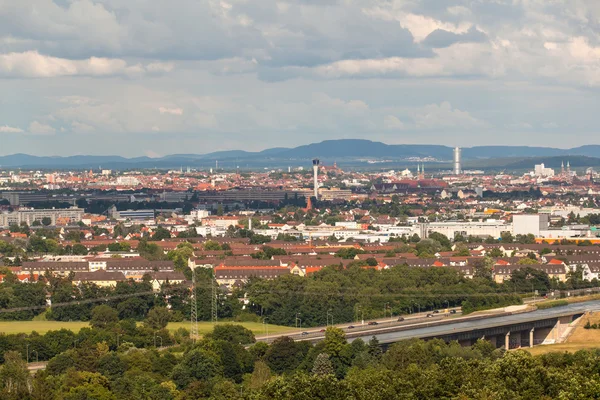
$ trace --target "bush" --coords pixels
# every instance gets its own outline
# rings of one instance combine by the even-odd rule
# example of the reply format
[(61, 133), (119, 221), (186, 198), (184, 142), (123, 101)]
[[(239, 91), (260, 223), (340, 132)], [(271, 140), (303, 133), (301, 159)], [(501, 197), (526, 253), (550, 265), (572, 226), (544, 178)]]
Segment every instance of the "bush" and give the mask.
[(555, 300), (557, 301), (553, 301), (541, 303), (537, 304), (537, 308), (540, 309), (547, 309), (557, 307), (565, 306), (569, 305), (569, 302), (565, 300)]

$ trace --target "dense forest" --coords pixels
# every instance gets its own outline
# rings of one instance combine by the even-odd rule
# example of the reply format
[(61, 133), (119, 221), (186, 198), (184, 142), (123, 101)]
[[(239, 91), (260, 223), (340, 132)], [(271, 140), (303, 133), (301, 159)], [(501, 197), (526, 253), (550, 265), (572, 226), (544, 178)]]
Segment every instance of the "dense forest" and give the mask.
[(180, 340), (173, 348), (157, 348), (152, 345), (139, 348), (128, 340), (138, 337), (124, 334), (118, 346), (112, 339), (118, 333), (135, 328), (106, 317), (105, 310), (95, 313), (95, 326), (76, 336), (80, 341), (71, 347), (73, 336), (61, 330), (46, 341), (51, 345), (60, 344), (59, 335), (65, 336), (45, 369), (31, 376), (24, 360), (25, 349), (3, 351), (3, 364), (0, 368), (0, 398), (27, 400), (118, 400), (267, 399), (279, 400), (344, 399), (368, 400), (409, 399), (597, 399), (600, 392), (600, 351), (579, 351), (573, 354), (553, 353), (535, 357), (522, 350), (507, 352), (495, 348), (488, 342), (481, 340), (470, 347), (462, 347), (455, 342), (409, 340), (397, 343), (384, 350), (374, 337), (367, 344), (358, 338), (349, 344), (340, 328), (328, 328), (324, 340), (314, 345), (307, 342), (296, 342), (286, 337), (277, 338), (272, 343), (256, 342), (251, 332), (240, 326), (220, 325), (199, 341)]

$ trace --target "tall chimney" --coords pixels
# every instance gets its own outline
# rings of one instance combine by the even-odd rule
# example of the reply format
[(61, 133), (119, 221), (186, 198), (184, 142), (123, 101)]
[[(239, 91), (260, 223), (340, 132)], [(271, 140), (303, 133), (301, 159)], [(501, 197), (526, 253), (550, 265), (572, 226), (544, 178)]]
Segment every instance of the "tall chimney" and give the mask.
[(314, 196), (318, 201), (318, 168), (320, 163), (319, 159), (313, 159), (313, 163), (314, 183)]
[(461, 148), (459, 147), (455, 147), (454, 150), (454, 174), (456, 175), (460, 175), (462, 171), (461, 168)]

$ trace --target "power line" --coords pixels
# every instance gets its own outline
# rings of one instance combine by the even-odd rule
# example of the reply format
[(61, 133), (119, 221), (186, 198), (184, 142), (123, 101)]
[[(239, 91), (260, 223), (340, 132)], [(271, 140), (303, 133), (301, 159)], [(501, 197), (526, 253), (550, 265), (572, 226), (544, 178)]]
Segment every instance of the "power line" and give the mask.
[(218, 297), (217, 289), (217, 285), (215, 280), (213, 278), (212, 282), (211, 307), (211, 320), (213, 324), (217, 324), (217, 295)]
[(191, 324), (191, 331), (190, 335), (194, 343), (198, 337), (198, 325), (197, 310), (196, 287), (195, 273), (195, 269), (192, 269), (192, 276), (191, 299), (191, 318), (190, 316)]

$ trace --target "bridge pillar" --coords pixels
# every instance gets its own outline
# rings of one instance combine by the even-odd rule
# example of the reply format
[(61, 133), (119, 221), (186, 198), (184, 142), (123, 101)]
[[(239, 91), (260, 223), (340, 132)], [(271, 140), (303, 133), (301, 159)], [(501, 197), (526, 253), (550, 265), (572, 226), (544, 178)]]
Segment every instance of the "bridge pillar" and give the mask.
[(534, 332), (535, 328), (532, 328), (529, 332), (529, 346), (531, 349), (534, 345)]
[(505, 350), (507, 350), (507, 352), (510, 348), (510, 332), (507, 332), (505, 336)]
[(555, 343), (557, 343), (560, 337), (560, 327), (561, 323), (560, 318), (558, 318), (554, 329), (554, 337)]

